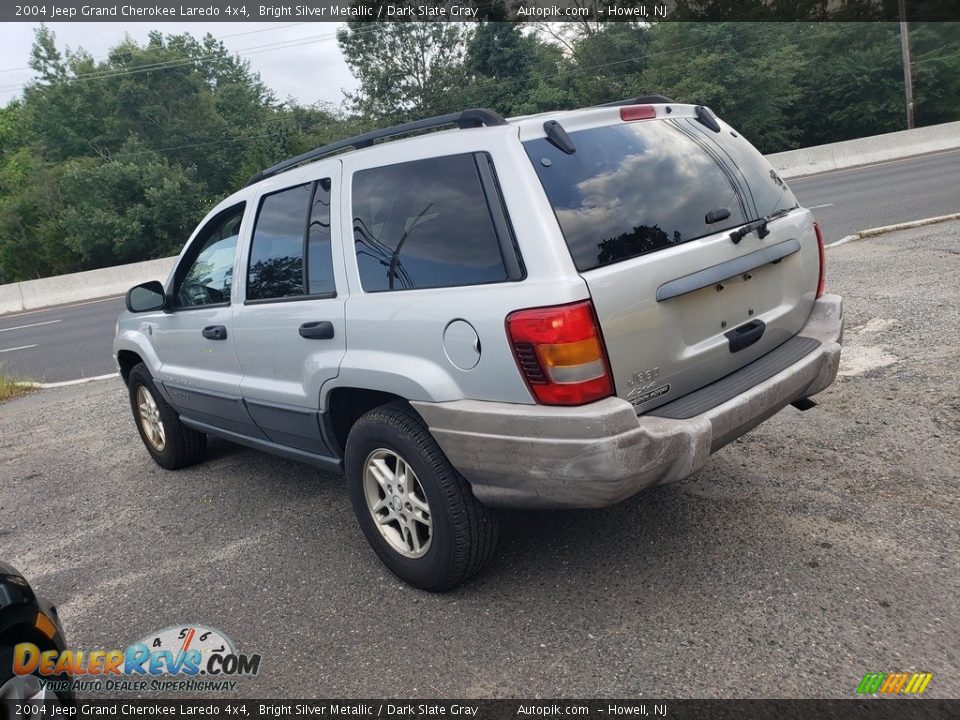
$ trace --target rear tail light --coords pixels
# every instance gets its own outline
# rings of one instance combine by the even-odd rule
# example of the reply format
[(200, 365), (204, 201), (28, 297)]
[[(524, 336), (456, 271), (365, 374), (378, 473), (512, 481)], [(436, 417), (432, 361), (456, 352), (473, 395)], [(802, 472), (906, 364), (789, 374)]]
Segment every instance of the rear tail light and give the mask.
[(815, 221), (813, 224), (817, 240), (819, 256), (819, 273), (816, 297), (819, 298), (824, 294), (825, 286), (825, 265), (826, 261), (824, 239), (820, 226)]
[(629, 105), (620, 108), (620, 117), (622, 121), (632, 121), (650, 119), (656, 119), (656, 109), (650, 105)]
[(522, 310), (511, 313), (507, 318), (507, 329), (518, 365), (532, 393), (539, 403), (550, 405), (582, 405), (613, 394), (613, 386), (603, 343), (591, 302), (588, 300), (567, 305)]

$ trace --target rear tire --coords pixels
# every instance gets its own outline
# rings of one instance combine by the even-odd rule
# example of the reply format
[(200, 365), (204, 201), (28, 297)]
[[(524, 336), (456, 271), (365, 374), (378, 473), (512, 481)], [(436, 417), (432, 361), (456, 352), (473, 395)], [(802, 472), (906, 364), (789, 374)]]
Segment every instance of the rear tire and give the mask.
[(146, 366), (141, 362), (131, 370), (128, 380), (129, 397), (136, 425), (144, 445), (157, 464), (168, 470), (177, 470), (194, 464), (205, 458), (207, 435), (196, 431), (182, 424), (177, 413), (164, 399), (158, 391)]
[(437, 592), (453, 588), (473, 576), (492, 560), (499, 532), (496, 514), (475, 498), (469, 484), (449, 462), (416, 412), (405, 403), (394, 403), (373, 409), (358, 420), (348, 435), (345, 456), (346, 475), (352, 505), (361, 528), (371, 546), (383, 563), (402, 580), (421, 589)]

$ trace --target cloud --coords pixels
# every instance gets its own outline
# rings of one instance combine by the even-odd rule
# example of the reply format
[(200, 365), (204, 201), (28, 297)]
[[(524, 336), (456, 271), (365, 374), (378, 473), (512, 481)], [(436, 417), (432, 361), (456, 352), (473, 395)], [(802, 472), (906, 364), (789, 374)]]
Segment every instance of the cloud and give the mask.
[[(712, 160), (681, 134), (663, 122), (610, 128), (604, 132), (636, 134), (625, 144), (631, 148), (618, 158), (615, 153), (599, 161), (590, 174), (587, 167), (578, 168), (579, 173), (589, 173), (576, 182), (576, 194), (559, 203), (555, 200), (555, 210), (573, 254), (586, 263), (599, 252), (598, 243), (632, 231), (637, 226), (659, 227), (668, 237), (683, 241), (705, 234), (709, 229), (704, 222), (704, 213), (716, 207), (726, 207), (735, 210), (735, 194)], [(561, 161), (540, 174), (565, 172)], [(580, 148), (577, 132), (578, 155), (590, 155), (591, 148)], [(581, 161), (589, 167), (588, 159), (574, 156), (568, 162)]]

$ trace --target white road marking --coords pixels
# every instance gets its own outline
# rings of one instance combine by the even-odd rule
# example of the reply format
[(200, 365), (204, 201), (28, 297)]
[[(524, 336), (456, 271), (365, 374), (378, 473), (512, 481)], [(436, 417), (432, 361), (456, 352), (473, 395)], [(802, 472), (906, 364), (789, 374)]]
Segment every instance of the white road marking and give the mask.
[(950, 215), (937, 216), (901, 223), (862, 230), (850, 235), (848, 235), (833, 243), (825, 244), (824, 248), (832, 248), (842, 245), (851, 241), (874, 236), (898, 230), (908, 229), (947, 221), (960, 219), (960, 213), (948, 214)]
[(824, 204), (813, 206), (806, 208), (810, 210), (828, 207), (831, 207), (835, 204), (831, 203), (826, 203), (828, 204)]
[(53, 324), (57, 323), (62, 322), (62, 319), (57, 319), (55, 320), (47, 321), (12, 327), (8, 328), (0, 328), (0, 333), (8, 331), (16, 330), (45, 325)]
[(119, 377), (119, 373), (111, 373), (111, 374), (89, 377), (66, 381), (47, 383), (26, 382), (21, 384), (25, 386), (41, 389), (49, 389), (76, 385), (102, 380)]
[(5, 353), (14, 351), (19, 350), (32, 348), (37, 346), (37, 344), (32, 344), (30, 345), (22, 346), (4, 349), (0, 350), (0, 353)]
[(839, 240), (832, 243), (826, 244), (823, 246), (827, 249), (839, 246), (847, 243), (861, 238), (861, 234), (858, 233), (854, 234), (845, 236)]
[(37, 384), (41, 389), (46, 389), (69, 386), (119, 377), (119, 373), (112, 373), (103, 375), (51, 383), (41, 383)]

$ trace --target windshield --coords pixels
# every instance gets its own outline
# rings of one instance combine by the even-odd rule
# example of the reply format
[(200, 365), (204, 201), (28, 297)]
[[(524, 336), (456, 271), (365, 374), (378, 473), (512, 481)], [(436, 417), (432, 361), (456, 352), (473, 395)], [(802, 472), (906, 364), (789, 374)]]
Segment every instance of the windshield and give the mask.
[(523, 143), (552, 205), (577, 268), (584, 271), (679, 244), (735, 227), (781, 209), (796, 207), (796, 200), (762, 155), (728, 127), (717, 135), (692, 119), (682, 118), (676, 120), (626, 123), (569, 133), (577, 151), (569, 156), (544, 138)]

